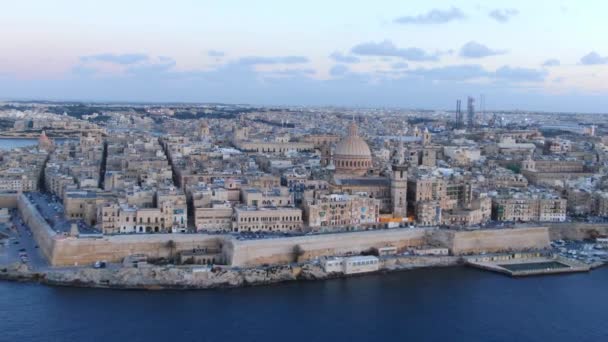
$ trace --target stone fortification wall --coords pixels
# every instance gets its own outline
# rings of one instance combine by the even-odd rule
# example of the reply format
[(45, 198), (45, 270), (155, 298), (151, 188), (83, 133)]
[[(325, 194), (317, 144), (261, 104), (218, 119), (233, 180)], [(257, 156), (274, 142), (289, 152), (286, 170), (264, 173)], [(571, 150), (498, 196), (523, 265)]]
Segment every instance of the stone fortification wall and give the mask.
[(105, 260), (111, 262), (121, 262), (124, 257), (137, 253), (141, 253), (153, 258), (169, 257), (183, 251), (195, 248), (202, 248), (221, 249), (224, 244), (225, 237), (196, 234), (158, 234), (105, 236), (101, 238), (75, 238), (56, 233), (43, 218), (33, 204), (23, 195), (18, 195), (16, 199), (18, 209), (26, 224), (31, 228), (34, 238), (43, 254), (52, 266), (65, 266), (89, 264), (99, 260)]
[(11, 209), (17, 207), (17, 201), (19, 194), (15, 193), (0, 193), (0, 208), (7, 208)]
[(134, 254), (144, 254), (151, 258), (165, 258), (176, 256), (179, 252), (199, 248), (221, 249), (224, 244), (225, 237), (220, 236), (193, 234), (148, 234), (144, 235), (122, 235), (106, 236), (102, 238), (81, 238), (63, 237), (56, 240), (52, 261), (52, 265), (80, 265), (93, 263), (98, 260), (105, 260), (111, 262), (120, 262), (127, 256)]
[[(433, 229), (399, 229), (330, 234), (255, 240), (236, 240), (229, 236), (197, 234), (155, 234), (103, 236), (99, 238), (69, 237), (55, 233), (24, 195), (16, 195), (16, 203), (25, 221), (32, 229), (33, 234), (41, 250), (51, 265), (61, 266), (90, 264), (98, 260), (106, 260), (110, 262), (120, 262), (125, 257), (139, 252), (153, 258), (165, 258), (193, 248), (207, 248), (221, 250), (225, 263), (235, 266), (250, 266), (266, 264), (288, 263), (296, 261), (302, 262), (324, 256), (359, 254), (375, 247), (394, 246), (401, 251), (406, 248), (432, 244), (449, 247), (454, 255), (487, 252), (495, 252), (546, 248), (549, 244), (549, 230), (544, 227), (466, 231), (456, 231)], [(565, 227), (552, 231), (552, 236), (564, 236)], [(589, 234), (591, 227), (582, 230)], [(608, 225), (604, 229), (608, 233)]]
[(17, 207), (24, 221), (31, 229), (33, 236), (37, 243), (42, 253), (51, 264), (53, 264), (53, 256), (55, 247), (55, 243), (57, 235), (46, 221), (40, 214), (33, 204), (29, 201), (25, 195), (21, 194), (16, 197)]
[(549, 224), (549, 231), (551, 240), (557, 240), (561, 239), (572, 240), (578, 240), (593, 239), (599, 236), (608, 236), (608, 224), (574, 223), (560, 223), (558, 224)]
[(426, 240), (426, 229), (396, 229), (388, 230), (342, 233), (259, 240), (234, 240), (226, 246), (226, 255), (231, 255), (231, 264), (235, 266), (249, 266), (265, 264), (290, 263), (296, 261), (300, 262), (323, 256), (345, 255), (350, 253), (357, 254), (375, 247), (394, 246), (402, 250), (407, 247), (422, 246)]
[(534, 249), (543, 249), (549, 247), (550, 241), (548, 227), (528, 227), (524, 228), (493, 229), (470, 231), (458, 231), (442, 230), (433, 232), (431, 240), (440, 242), (451, 250), (452, 254), (457, 255), (480, 253), (504, 252), (509, 251), (520, 251)]

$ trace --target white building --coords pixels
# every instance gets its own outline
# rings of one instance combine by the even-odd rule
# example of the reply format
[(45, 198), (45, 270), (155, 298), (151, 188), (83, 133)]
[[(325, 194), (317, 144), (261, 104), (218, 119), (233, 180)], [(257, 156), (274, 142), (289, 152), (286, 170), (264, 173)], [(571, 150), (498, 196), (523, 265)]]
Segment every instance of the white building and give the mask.
[(344, 259), (342, 258), (325, 258), (327, 259), (323, 259), (321, 263), (323, 268), (326, 273), (338, 273), (343, 272), (343, 263)]
[(356, 256), (344, 259), (343, 264), (343, 270), (344, 274), (354, 274), (372, 272), (379, 270), (379, 259), (375, 256)]

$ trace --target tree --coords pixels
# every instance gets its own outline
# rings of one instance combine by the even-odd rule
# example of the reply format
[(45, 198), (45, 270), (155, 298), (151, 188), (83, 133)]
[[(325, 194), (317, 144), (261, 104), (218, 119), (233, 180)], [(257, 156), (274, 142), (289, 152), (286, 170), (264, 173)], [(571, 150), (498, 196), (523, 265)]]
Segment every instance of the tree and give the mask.
[(293, 247), (294, 261), (294, 262), (298, 262), (299, 260), (305, 253), (304, 249), (298, 244)]
[(600, 233), (595, 229), (591, 229), (588, 233), (589, 238), (593, 240), (597, 239), (600, 235)]
[(169, 250), (170, 254), (169, 253), (169, 257), (172, 261), (173, 257), (173, 253), (176, 246), (176, 245), (175, 241), (171, 239), (172, 240), (167, 241), (166, 246)]
[(519, 164), (515, 163), (511, 163), (507, 165), (506, 168), (518, 174), (521, 173), (521, 166)]

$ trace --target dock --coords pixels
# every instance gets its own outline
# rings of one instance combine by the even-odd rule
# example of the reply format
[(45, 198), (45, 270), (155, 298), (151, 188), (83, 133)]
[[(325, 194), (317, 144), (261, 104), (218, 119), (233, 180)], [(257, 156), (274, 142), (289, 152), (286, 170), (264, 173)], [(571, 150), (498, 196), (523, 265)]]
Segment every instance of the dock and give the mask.
[(549, 253), (537, 252), (525, 253), (501, 254), (474, 256), (465, 258), (466, 264), (472, 267), (508, 275), (514, 277), (518, 277), (567, 273), (582, 272), (586, 272), (590, 271), (591, 267), (578, 261), (561, 256)]

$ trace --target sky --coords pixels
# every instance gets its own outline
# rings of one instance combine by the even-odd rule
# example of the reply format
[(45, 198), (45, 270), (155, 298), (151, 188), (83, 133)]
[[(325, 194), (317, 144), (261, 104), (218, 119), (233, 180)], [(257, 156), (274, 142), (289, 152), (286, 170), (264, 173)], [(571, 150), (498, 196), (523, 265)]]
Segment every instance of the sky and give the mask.
[(603, 0), (459, 1), (378, 0), (374, 1), (312, 0), (303, 1), (187, 0), (109, 0), (101, 1), (35, 0), (13, 1), (4, 0), (0, 14), (0, 99), (22, 99), (154, 102), (219, 102), (270, 105), (299, 105), (452, 109), (457, 99), (484, 94), (487, 109), (513, 109), (570, 112), (608, 112), (608, 27), (605, 23), (608, 2)]

